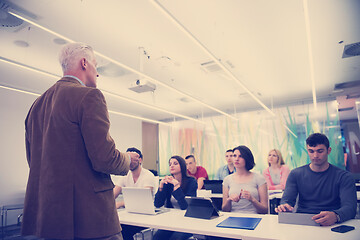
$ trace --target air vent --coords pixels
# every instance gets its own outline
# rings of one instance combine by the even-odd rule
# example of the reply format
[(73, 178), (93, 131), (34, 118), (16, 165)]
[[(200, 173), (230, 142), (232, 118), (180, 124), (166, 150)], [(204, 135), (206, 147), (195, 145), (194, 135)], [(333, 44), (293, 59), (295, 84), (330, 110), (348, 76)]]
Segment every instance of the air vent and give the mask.
[(342, 58), (346, 58), (350, 57), (359, 56), (360, 54), (360, 42), (355, 43), (346, 45), (345, 45)]
[(343, 108), (337, 110), (340, 112), (349, 111), (354, 109), (354, 107), (347, 107), (349, 108)]
[(345, 82), (337, 84), (335, 84), (334, 91), (348, 88), (353, 88), (360, 87), (360, 80), (356, 80), (356, 81)]
[(218, 64), (213, 61), (208, 61), (210, 62), (201, 63), (200, 66), (201, 64), (201, 69), (208, 73), (218, 72), (222, 71), (222, 69)]

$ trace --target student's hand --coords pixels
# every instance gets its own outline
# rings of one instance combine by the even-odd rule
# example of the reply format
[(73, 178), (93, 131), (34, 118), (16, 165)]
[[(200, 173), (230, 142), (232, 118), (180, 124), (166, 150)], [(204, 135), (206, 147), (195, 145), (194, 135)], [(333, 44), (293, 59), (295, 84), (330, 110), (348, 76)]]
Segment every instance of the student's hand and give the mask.
[(313, 216), (312, 219), (317, 223), (318, 223), (323, 226), (328, 226), (332, 225), (337, 222), (337, 217), (335, 212), (329, 211), (323, 211), (318, 214)]
[(164, 186), (164, 185), (166, 182), (166, 176), (160, 181), (159, 185), (159, 189), (162, 190)]
[(245, 190), (241, 190), (240, 197), (241, 198), (243, 198), (249, 200), (251, 202), (253, 201), (253, 197), (249, 191)]
[(229, 200), (230, 200), (234, 202), (239, 202), (240, 198), (241, 195), (237, 194), (231, 194), (228, 199)]
[(128, 153), (131, 159), (131, 161), (139, 161), (139, 159), (140, 155), (138, 153), (134, 152), (127, 152), (127, 155)]
[(170, 176), (166, 176), (165, 179), (166, 179), (166, 183), (171, 184), (175, 187), (174, 188), (173, 191), (177, 190), (180, 186), (180, 184), (174, 177)]
[(288, 204), (281, 204), (283, 205), (279, 205), (276, 209), (275, 207), (275, 212), (291, 212), (293, 209), (293, 207)]

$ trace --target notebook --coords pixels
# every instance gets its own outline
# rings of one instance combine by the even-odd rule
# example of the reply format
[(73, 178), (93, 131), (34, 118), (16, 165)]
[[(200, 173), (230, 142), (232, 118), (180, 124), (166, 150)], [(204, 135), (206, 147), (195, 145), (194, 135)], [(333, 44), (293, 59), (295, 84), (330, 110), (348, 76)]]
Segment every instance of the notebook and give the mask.
[(154, 203), (153, 195), (151, 189), (149, 188), (127, 187), (122, 187), (122, 192), (126, 211), (133, 213), (148, 214), (153, 215), (161, 213), (168, 211), (168, 209), (164, 208), (159, 209), (155, 208)]
[(261, 220), (261, 218), (240, 217), (228, 217), (228, 218), (221, 222), (222, 223), (217, 224), (217, 227), (230, 228), (236, 228), (241, 229), (254, 230), (257, 226)]
[(222, 188), (223, 190), (222, 182), (224, 181), (220, 180), (204, 180), (204, 186), (206, 190), (211, 190), (213, 194), (214, 193), (222, 193)]
[(279, 223), (292, 224), (305, 225), (316, 226), (320, 226), (320, 224), (316, 223), (312, 218), (315, 214), (300, 213), (286, 212), (279, 212), (278, 215), (278, 221)]

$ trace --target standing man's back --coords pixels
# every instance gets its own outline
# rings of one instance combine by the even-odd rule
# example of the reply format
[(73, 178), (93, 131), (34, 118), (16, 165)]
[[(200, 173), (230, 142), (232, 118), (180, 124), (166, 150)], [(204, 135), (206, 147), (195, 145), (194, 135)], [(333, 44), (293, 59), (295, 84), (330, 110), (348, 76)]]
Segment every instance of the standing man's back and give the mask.
[(100, 238), (118, 234), (121, 230), (119, 224), (112, 190), (114, 186), (108, 174), (126, 174), (129, 169), (129, 157), (136, 158), (138, 154), (132, 153), (127, 156), (116, 149), (115, 144), (109, 133), (110, 125), (106, 103), (102, 94), (96, 87), (97, 74), (95, 57), (90, 46), (78, 43), (73, 43), (64, 47), (59, 58), (64, 72), (64, 77), (57, 82), (34, 102), (25, 121), (27, 158), (30, 170), (25, 200), (22, 235), (35, 235), (41, 238), (66, 239), (81, 238)]

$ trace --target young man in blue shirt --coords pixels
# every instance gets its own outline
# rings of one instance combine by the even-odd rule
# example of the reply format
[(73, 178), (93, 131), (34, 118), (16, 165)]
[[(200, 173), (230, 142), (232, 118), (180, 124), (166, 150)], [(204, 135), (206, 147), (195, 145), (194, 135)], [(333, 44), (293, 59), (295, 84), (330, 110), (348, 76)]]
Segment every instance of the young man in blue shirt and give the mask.
[(306, 138), (307, 149), (311, 162), (310, 164), (292, 170), (288, 177), (281, 203), (274, 211), (281, 212), (292, 211), (296, 201), (298, 194), (299, 196), (297, 212), (302, 213), (311, 213), (316, 214), (311, 218), (322, 226), (329, 226), (338, 223), (343, 222), (355, 217), (356, 213), (357, 202), (355, 182), (351, 174), (328, 163), (328, 156), (331, 151), (328, 138), (323, 134), (315, 133)]

